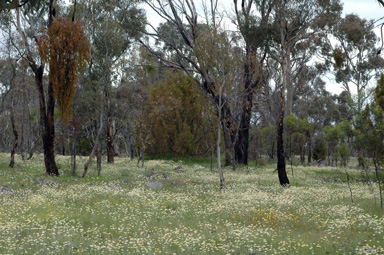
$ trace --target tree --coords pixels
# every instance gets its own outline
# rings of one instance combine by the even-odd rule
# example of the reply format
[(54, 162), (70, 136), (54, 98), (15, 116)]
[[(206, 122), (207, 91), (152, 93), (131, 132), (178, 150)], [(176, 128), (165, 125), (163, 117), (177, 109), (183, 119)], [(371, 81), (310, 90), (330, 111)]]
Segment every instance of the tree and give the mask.
[[(380, 195), (380, 205), (383, 209), (382, 182), (382, 176), (384, 161), (384, 146), (383, 142), (384, 136), (384, 113), (380, 105), (378, 106), (374, 101), (370, 105), (366, 105), (364, 111), (358, 116), (357, 116), (359, 124), (356, 129), (358, 142), (357, 145), (363, 151), (372, 159), (375, 169), (376, 178), (378, 183)], [(384, 79), (380, 79), (378, 82), (378, 87), (380, 87), (384, 84)], [(383, 76), (380, 78), (384, 78)]]
[[(341, 11), (341, 6), (338, 0), (322, 1), (309, 1), (282, 0), (277, 3), (274, 19), (276, 29), (275, 33), (278, 55), (272, 51), (272, 57), (280, 64), (282, 80), (280, 86), (281, 95), (279, 119), (277, 130), (277, 156), (278, 160), (277, 167), (279, 174), (280, 183), (283, 185), (289, 184), (289, 180), (286, 176), (283, 140), (284, 116), (288, 115), (292, 112), (293, 102), (293, 82), (300, 73), (304, 65), (308, 62), (318, 49), (317, 45), (321, 44), (321, 40), (324, 36), (324, 32), (331, 26), (333, 22), (332, 18), (339, 15)], [(296, 64), (296, 70), (293, 68)]]
[(355, 114), (363, 110), (366, 99), (370, 96), (370, 92), (367, 90), (372, 78), (377, 77), (378, 72), (381, 71), (384, 66), (384, 60), (377, 54), (376, 43), (378, 42), (378, 38), (373, 30), (374, 22), (359, 18), (356, 14), (349, 14), (344, 18), (339, 20), (333, 30), (333, 34), (337, 41), (337, 43), (333, 50), (331, 57), (332, 57), (336, 82), (340, 83), (351, 99), (353, 93), (356, 93), (356, 103)]
[[(63, 19), (55, 19), (55, 12), (54, 1), (50, 0), (48, 6), (48, 27), (46, 36), (39, 36), (34, 25), (34, 18), (28, 13), (24, 14), (30, 22), (30, 29), (33, 39), (37, 44), (40, 59), (40, 63), (35, 59), (31, 43), (21, 25), (20, 18), (20, 11), (16, 9), (16, 23), (17, 29), (22, 39), (26, 53), (26, 57), (35, 77), (36, 86), (39, 95), (40, 111), (40, 121), (42, 133), (46, 171), (48, 175), (60, 175), (55, 162), (54, 145), (55, 130), (54, 123), (55, 95), (58, 98), (59, 104), (62, 108), (63, 118), (68, 113), (66, 108), (70, 103), (73, 97), (73, 92), (80, 70), (75, 68), (80, 67), (84, 67), (84, 62), (88, 57), (88, 42), (82, 31), (81, 25), (76, 22), (67, 22)], [(47, 94), (47, 99), (45, 93), (43, 80), (44, 76), (44, 72), (46, 61), (51, 65)], [(60, 80), (55, 79), (55, 75), (60, 76)]]
[(31, 6), (40, 5), (42, 1), (38, 0), (1, 0), (0, 3), (0, 12), (6, 10), (16, 9), (24, 6), (28, 4)]
[[(240, 48), (243, 52), (242, 57), (242, 61), (243, 67), (242, 72), (243, 76), (242, 81), (242, 92), (240, 97), (242, 110), (241, 108), (240, 122), (238, 129), (238, 135), (234, 150), (235, 150), (235, 160), (248, 166), (249, 135), (250, 125), (252, 114), (252, 109), (254, 101), (254, 95), (261, 86), (265, 86), (266, 74), (264, 69), (264, 65), (267, 55), (269, 41), (271, 38), (271, 28), (270, 19), (271, 13), (275, 6), (275, 1), (264, 1), (242, 0), (240, 9), (237, 0), (234, 0), (236, 18), (236, 22), (239, 30), (239, 33), (242, 37), (245, 45)], [(254, 7), (259, 15), (254, 17)]]
[[(245, 93), (244, 89), (239, 89), (240, 78), (239, 65), (239, 55), (235, 50), (227, 34), (220, 26), (219, 18), (215, 18), (221, 15), (217, 12), (217, 1), (211, 0), (205, 7), (210, 6), (210, 8), (205, 8), (204, 23), (198, 24), (198, 13), (194, 1), (162, 1), (158, 0), (156, 1), (146, 1), (148, 5), (162, 17), (166, 20), (165, 25), (170, 28), (166, 30), (159, 28), (152, 28), (154, 32), (147, 32), (148, 35), (152, 37), (158, 42), (158, 46), (172, 50), (172, 55), (160, 54), (158, 49), (156, 49), (147, 43), (142, 42), (154, 56), (161, 60), (162, 64), (168, 67), (182, 70), (195, 80), (196, 84), (211, 97), (216, 106), (221, 102), (220, 113), (225, 146), (225, 161), (227, 166), (231, 165), (232, 159), (231, 155), (232, 145), (236, 143), (238, 127), (236, 117), (240, 115), (233, 107), (229, 93), (239, 90), (243, 93)], [(225, 85), (221, 94), (218, 87)], [(188, 24), (182, 22), (187, 19)], [(162, 31), (168, 31), (168, 33), (162, 33)], [(170, 37), (170, 33), (176, 35)]]
[[(212, 138), (204, 134), (207, 126), (209, 126), (208, 120), (210, 113), (210, 105), (205, 96), (195, 89), (194, 80), (180, 71), (166, 72), (164, 81), (155, 82), (149, 89), (149, 102), (146, 103), (151, 105), (144, 114), (144, 123), (150, 131), (150, 143), (152, 146), (148, 147), (147, 152), (152, 155), (177, 155), (188, 156), (202, 154), (206, 154), (206, 149), (203, 145), (204, 140), (208, 137), (207, 143), (212, 143)], [(152, 111), (160, 111), (159, 114), (153, 114)]]
[[(92, 45), (92, 65), (89, 71), (89, 82), (94, 83), (98, 83), (104, 88), (100, 88), (104, 94), (104, 112), (105, 120), (99, 122), (101, 126), (94, 128), (102, 130), (105, 124), (106, 130), (107, 159), (108, 163), (113, 163), (115, 154), (116, 121), (116, 117), (118, 110), (115, 106), (117, 105), (112, 87), (113, 84), (118, 84), (116, 77), (120, 67), (119, 63), (127, 52), (135, 40), (139, 38), (144, 27), (145, 16), (143, 11), (136, 6), (139, 1), (131, 1), (126, 0), (122, 1), (80, 1), (81, 11), (90, 15), (91, 19), (86, 19), (82, 17), (88, 26), (91, 37)], [(96, 136), (95, 147), (99, 146), (99, 141), (102, 137)]]

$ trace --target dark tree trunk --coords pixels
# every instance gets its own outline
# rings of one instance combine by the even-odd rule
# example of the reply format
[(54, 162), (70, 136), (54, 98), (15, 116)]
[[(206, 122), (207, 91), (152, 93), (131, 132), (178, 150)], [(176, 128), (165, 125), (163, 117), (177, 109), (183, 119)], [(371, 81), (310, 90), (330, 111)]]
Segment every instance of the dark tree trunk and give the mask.
[(109, 164), (113, 164), (114, 162), (114, 156), (115, 152), (114, 147), (114, 126), (114, 121), (110, 117), (108, 121), (107, 134), (107, 161)]
[(289, 180), (287, 176), (286, 169), (286, 165), (284, 151), (284, 144), (283, 139), (284, 127), (285, 105), (285, 98), (286, 76), (286, 69), (283, 63), (283, 84), (281, 88), (281, 99), (280, 112), (277, 130), (277, 167), (279, 180), (281, 185), (285, 186), (289, 185)]
[(252, 60), (252, 56), (254, 52), (253, 48), (247, 44), (246, 47), (246, 60), (244, 66), (244, 90), (242, 98), (242, 111), (238, 133), (238, 138), (236, 142), (235, 149), (235, 158), (236, 162), (246, 165), (248, 165), (249, 139), (249, 135), (250, 123), (252, 113), (253, 99), (254, 93), (256, 88), (259, 83), (259, 80), (252, 80), (253, 71), (254, 67)]
[[(232, 152), (231, 154), (232, 139), (231, 135), (230, 130), (226, 129), (223, 128), (224, 139), (225, 153), (225, 167), (230, 166), (231, 166), (232, 162)], [(223, 125), (224, 127), (224, 124)]]
[(100, 142), (97, 146), (96, 153), (97, 164), (97, 168), (98, 176), (100, 176), (102, 168), (102, 157), (101, 144)]
[(308, 150), (307, 154), (308, 153), (307, 155), (308, 159), (308, 163), (309, 165), (312, 161), (312, 146), (310, 133), (308, 131), (307, 136), (307, 144)]
[(278, 174), (279, 180), (281, 185), (285, 186), (289, 185), (289, 180), (286, 173), (286, 165), (284, 153), (283, 136), (283, 128), (284, 114), (284, 110), (282, 110), (282, 114), (280, 117), (278, 125), (277, 136), (277, 164)]
[(55, 132), (54, 125), (54, 112), (55, 102), (52, 85), (49, 81), (48, 92), (48, 102), (46, 107), (45, 101), (46, 103), (43, 85), (43, 65), (38, 68), (34, 66), (32, 68), (34, 72), (39, 97), (40, 113), (40, 124), (42, 132), (43, 147), (44, 153), (44, 159), (46, 170), (47, 175), (54, 175), (59, 176), (58, 168), (57, 168), (55, 160), (54, 147)]
[[(241, 117), (240, 124), (238, 132), (238, 138), (235, 147), (235, 158), (236, 162), (246, 165), (248, 164), (249, 139), (250, 118), (251, 116), (251, 109), (246, 106), (245, 106)], [(246, 103), (246, 105), (247, 105), (251, 103)]]
[(73, 154), (73, 158), (72, 173), (75, 177), (76, 173), (76, 163), (77, 147), (77, 134), (76, 127), (74, 127), (73, 144), (73, 150), (72, 148)]
[(12, 108), (10, 114), (11, 123), (14, 136), (14, 141), (13, 146), (11, 152), (11, 159), (9, 165), (9, 166), (13, 168), (15, 162), (14, 157), (16, 150), (16, 149), (18, 145), (18, 131), (17, 133), (14, 117), (13, 102), (13, 98), (12, 100)]

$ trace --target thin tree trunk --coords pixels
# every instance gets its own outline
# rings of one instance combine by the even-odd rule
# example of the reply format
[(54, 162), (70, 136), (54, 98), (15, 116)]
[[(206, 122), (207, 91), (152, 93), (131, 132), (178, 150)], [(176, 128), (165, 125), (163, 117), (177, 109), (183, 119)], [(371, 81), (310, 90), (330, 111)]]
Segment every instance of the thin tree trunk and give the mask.
[(214, 150), (213, 151), (214, 146), (211, 146), (210, 151), (211, 149), (211, 154), (210, 167), (210, 171), (213, 172), (213, 164)]
[(144, 164), (145, 152), (145, 148), (146, 150), (145, 146), (145, 142), (142, 138), (141, 141), (142, 145), (141, 152), (141, 156), (139, 159), (140, 161), (140, 158), (141, 158), (142, 164), (142, 166), (140, 167), (144, 168)]
[[(11, 98), (10, 117), (12, 129), (14, 136), (14, 142), (11, 151), (11, 159), (9, 165), (12, 169), (14, 166), (15, 161), (14, 158), (15, 154), (17, 146), (18, 146), (18, 134), (15, 123), (14, 112), (14, 98), (12, 90), (11, 93)], [(10, 61), (12, 68), (12, 77), (10, 81), (10, 90), (12, 89), (14, 84), (14, 80), (16, 77), (16, 69), (12, 62), (13, 61)]]
[(97, 170), (98, 176), (100, 176), (102, 168), (102, 155), (101, 142), (99, 142), (96, 150), (97, 166)]
[(84, 170), (81, 176), (80, 176), (81, 178), (85, 177), (86, 174), (90, 163), (92, 159), (95, 154), (97, 148), (99, 144), (100, 137), (102, 132), (103, 124), (104, 103), (105, 88), (104, 87), (104, 91), (101, 94), (100, 113), (100, 122), (98, 131), (96, 136), (95, 143), (93, 147), (92, 151), (87, 161), (84, 166)]
[(382, 194), (381, 181), (379, 171), (379, 167), (377, 162), (376, 159), (373, 159), (374, 165), (375, 165), (375, 169), (376, 177), (378, 182), (380, 195), (380, 206), (382, 210), (383, 208), (383, 198)]
[(111, 118), (108, 119), (107, 134), (107, 161), (109, 164), (113, 164), (114, 162), (114, 156), (115, 152), (114, 147), (114, 137), (115, 125), (113, 120)]
[(225, 180), (222, 169), (221, 164), (221, 150), (220, 146), (221, 142), (221, 125), (220, 121), (222, 116), (221, 117), (222, 112), (221, 111), (223, 106), (222, 103), (222, 96), (221, 98), (222, 91), (222, 87), (220, 87), (218, 105), (219, 121), (218, 126), (217, 145), (217, 160), (218, 168), (220, 183), (220, 189), (225, 190), (226, 188), (225, 184)]
[(12, 128), (14, 136), (14, 141), (13, 146), (11, 152), (11, 159), (9, 165), (9, 166), (13, 168), (14, 166), (15, 161), (14, 158), (17, 146), (18, 146), (18, 133), (16, 129), (15, 121), (14, 116), (14, 111), (13, 106), (14, 108), (13, 97), (12, 99), (12, 104), (10, 112), (10, 116)]
[(353, 195), (352, 190), (350, 186), (350, 177), (348, 173), (347, 172), (346, 168), (345, 167), (345, 172), (347, 176), (347, 182), (350, 193), (350, 196), (352, 204), (354, 203), (353, 199)]
[(312, 144), (310, 136), (308, 136), (307, 144), (308, 146), (308, 152), (307, 159), (309, 165), (312, 161)]
[(72, 173), (75, 177), (76, 175), (76, 163), (77, 147), (77, 135), (76, 128), (74, 128), (73, 146), (73, 158)]

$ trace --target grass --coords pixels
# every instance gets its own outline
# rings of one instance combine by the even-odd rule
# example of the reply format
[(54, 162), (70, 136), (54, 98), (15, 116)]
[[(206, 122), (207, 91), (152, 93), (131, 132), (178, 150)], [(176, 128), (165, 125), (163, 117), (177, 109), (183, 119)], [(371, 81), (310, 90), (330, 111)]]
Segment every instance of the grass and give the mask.
[[(144, 168), (138, 167), (136, 160), (117, 158), (114, 165), (103, 164), (102, 176), (98, 177), (94, 164), (83, 180), (69, 174), (70, 158), (57, 156), (61, 174), (59, 178), (45, 176), (42, 156), (23, 163), (19, 157), (14, 170), (7, 166), (9, 155), (0, 153), (0, 185), (6, 185), (15, 192), (11, 195), (0, 195), (0, 254), (384, 254), (384, 215), (378, 204), (379, 198), (377, 183), (373, 183), (373, 192), (367, 182), (359, 180), (364, 176), (358, 170), (348, 169), (354, 201), (352, 205), (344, 171), (330, 167), (294, 167), (294, 177), (288, 169), (291, 185), (288, 189), (280, 187), (274, 165), (268, 165), (263, 168), (251, 167), (240, 167), (233, 173), (230, 168), (224, 169), (227, 187), (226, 191), (220, 191), (218, 174), (210, 172), (208, 160), (159, 160), (147, 161)], [(147, 182), (161, 182), (165, 185), (159, 189), (148, 189)], [(82, 166), (86, 159), (81, 157), (78, 166)], [(173, 171), (181, 165), (183, 171)]]

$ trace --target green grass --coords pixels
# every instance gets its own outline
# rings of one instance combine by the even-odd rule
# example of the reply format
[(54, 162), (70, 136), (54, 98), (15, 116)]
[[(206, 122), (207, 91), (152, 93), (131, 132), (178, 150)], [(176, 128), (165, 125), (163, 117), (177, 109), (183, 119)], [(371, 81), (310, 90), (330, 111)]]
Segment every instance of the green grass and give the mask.
[[(80, 179), (70, 174), (70, 158), (58, 156), (57, 161), (60, 166), (61, 177), (45, 177), (42, 156), (23, 163), (19, 157), (14, 170), (8, 167), (9, 154), (0, 154), (0, 185), (5, 185), (15, 191), (13, 195), (0, 195), (0, 254), (229, 254), (384, 254), (384, 215), (379, 206), (379, 192), (377, 183), (373, 183), (373, 192), (360, 171), (348, 168), (354, 204), (351, 200), (344, 170), (330, 167), (307, 167), (295, 166), (293, 177), (289, 166), (287, 170), (292, 185), (288, 189), (279, 186), (275, 165), (240, 167), (234, 172), (229, 168), (224, 168), (227, 190), (220, 192), (218, 174), (209, 170), (210, 160), (205, 158), (154, 160), (147, 161), (144, 168), (139, 167), (136, 160), (117, 158), (114, 165), (103, 164), (102, 176), (97, 176), (95, 165), (91, 165), (87, 177)], [(150, 181), (162, 182), (164, 187), (152, 191), (146, 184)], [(87, 158), (79, 158), (78, 167), (82, 166)], [(183, 171), (173, 171), (180, 164)], [(78, 176), (82, 169), (77, 169)]]

